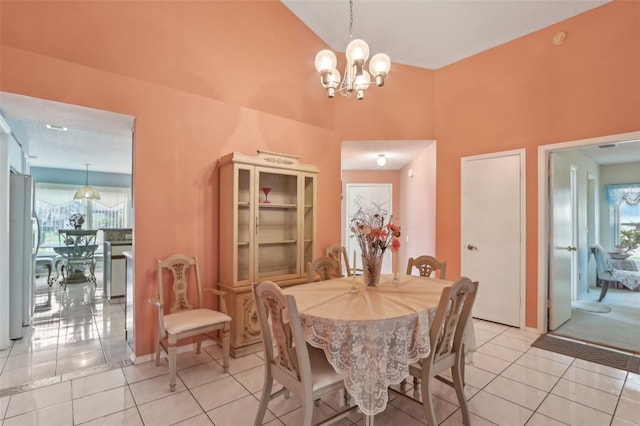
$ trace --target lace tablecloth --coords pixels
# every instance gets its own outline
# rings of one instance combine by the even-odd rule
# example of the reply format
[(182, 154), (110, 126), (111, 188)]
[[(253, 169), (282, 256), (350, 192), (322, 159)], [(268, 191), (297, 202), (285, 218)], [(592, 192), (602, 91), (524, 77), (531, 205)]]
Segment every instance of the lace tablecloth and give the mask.
[[(356, 283), (359, 289), (357, 294), (350, 293), (353, 283), (351, 278), (343, 278), (284, 288), (285, 293), (294, 295), (305, 331), (305, 338), (311, 345), (323, 349), (330, 363), (344, 378), (346, 388), (365, 415), (374, 415), (385, 410), (388, 399), (387, 386), (399, 383), (408, 376), (408, 365), (426, 356), (430, 353), (429, 330), (443, 289), (452, 283), (448, 281), (414, 276), (401, 275), (399, 284), (391, 283), (392, 277), (383, 275), (379, 287), (368, 287), (362, 283), (362, 277), (357, 277)], [(465, 335), (465, 347), (471, 351), (475, 351), (475, 338), (471, 321)]]

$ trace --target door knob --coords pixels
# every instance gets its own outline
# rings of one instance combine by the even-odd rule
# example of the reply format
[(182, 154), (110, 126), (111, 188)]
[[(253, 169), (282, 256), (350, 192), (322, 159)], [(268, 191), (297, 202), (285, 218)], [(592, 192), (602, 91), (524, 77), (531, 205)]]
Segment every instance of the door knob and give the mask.
[(571, 252), (572, 251), (577, 251), (577, 247), (573, 246), (568, 246), (567, 245), (566, 250)]
[(467, 250), (472, 251), (476, 250), (477, 252), (477, 247), (473, 245), (469, 244), (466, 246)]

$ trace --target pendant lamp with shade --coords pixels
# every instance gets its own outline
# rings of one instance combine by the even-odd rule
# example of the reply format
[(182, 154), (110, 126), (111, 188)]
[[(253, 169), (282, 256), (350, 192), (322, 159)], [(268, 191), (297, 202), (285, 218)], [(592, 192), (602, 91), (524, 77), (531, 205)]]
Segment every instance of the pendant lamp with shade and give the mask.
[(88, 185), (88, 171), (89, 163), (85, 163), (86, 167), (86, 176), (85, 185), (77, 190), (73, 198), (77, 200), (81, 199), (94, 200), (98, 200), (101, 198), (99, 192), (94, 188)]

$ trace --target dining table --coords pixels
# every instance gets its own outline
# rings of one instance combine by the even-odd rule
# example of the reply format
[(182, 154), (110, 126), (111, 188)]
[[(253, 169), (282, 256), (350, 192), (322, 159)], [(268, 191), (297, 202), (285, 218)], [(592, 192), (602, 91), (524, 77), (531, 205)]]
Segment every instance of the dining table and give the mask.
[[(373, 425), (375, 415), (384, 411), (388, 401), (388, 387), (400, 383), (409, 376), (409, 365), (429, 355), (431, 349), (429, 336), (430, 326), (434, 318), (443, 289), (452, 285), (451, 281), (419, 276), (382, 274), (378, 286), (366, 286), (362, 276), (336, 278), (284, 288), (284, 293), (294, 295), (305, 334), (305, 339), (310, 345), (322, 349), (333, 368), (342, 375), (347, 392), (351, 395), (363, 414), (365, 425)], [(463, 342), (468, 355), (475, 351), (476, 345), (471, 317), (465, 329)]]
[(640, 262), (625, 257), (620, 259), (619, 254), (609, 253), (610, 258), (609, 263), (612, 269), (611, 273), (615, 283), (609, 283), (610, 287), (619, 288), (626, 288), (632, 291), (640, 291), (640, 272), (638, 272), (640, 268)]

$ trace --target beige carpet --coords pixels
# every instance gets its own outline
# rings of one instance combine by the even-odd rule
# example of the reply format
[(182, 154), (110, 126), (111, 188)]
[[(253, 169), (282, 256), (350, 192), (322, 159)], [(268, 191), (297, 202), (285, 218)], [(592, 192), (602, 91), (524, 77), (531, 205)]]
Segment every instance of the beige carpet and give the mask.
[[(610, 288), (602, 303), (611, 308), (609, 313), (599, 313), (589, 312), (572, 307), (572, 318), (556, 330), (550, 333), (555, 335), (564, 336), (580, 341), (587, 342), (640, 354), (640, 292), (634, 292), (627, 290)], [(592, 288), (589, 293), (580, 298), (580, 302), (587, 304), (597, 303), (597, 299), (600, 293), (600, 289)]]
[(594, 301), (584, 300), (580, 300), (572, 302), (572, 309), (575, 309), (587, 312), (600, 313), (607, 313), (611, 312), (612, 308), (605, 303), (598, 302)]

